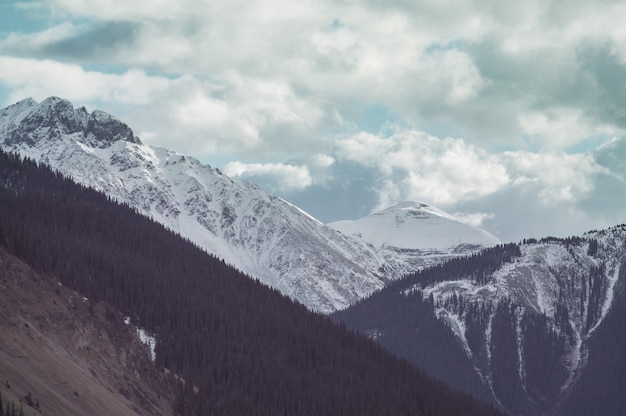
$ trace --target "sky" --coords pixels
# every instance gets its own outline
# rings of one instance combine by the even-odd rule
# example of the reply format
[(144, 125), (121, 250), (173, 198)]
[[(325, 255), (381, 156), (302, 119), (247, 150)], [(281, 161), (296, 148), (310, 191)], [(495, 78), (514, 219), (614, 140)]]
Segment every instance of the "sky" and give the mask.
[(77, 107), (106, 110), (131, 126), (143, 142), (169, 148), (217, 167), (235, 179), (251, 180), (325, 222), (358, 218), (408, 199), (430, 203), (509, 242), (534, 237), (573, 235), (626, 222), (626, 25), (626, 1), (529, 0), (514, 3), (491, 0), (301, 0), (139, 1), (117, 0), (3, 1), (0, 5), (0, 107), (30, 97), (40, 101), (51, 95), (68, 99)]

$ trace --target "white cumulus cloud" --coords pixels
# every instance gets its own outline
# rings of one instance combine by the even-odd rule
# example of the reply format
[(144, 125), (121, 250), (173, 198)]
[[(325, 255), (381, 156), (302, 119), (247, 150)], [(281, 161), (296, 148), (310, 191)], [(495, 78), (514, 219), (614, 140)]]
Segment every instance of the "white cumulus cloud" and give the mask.
[(403, 131), (388, 137), (384, 137), (363, 133), (338, 142), (338, 153), (341, 158), (369, 166), (379, 170), (382, 175), (378, 190), (380, 198), (379, 208), (384, 208), (401, 200), (412, 199), (422, 200), (438, 205), (451, 205), (459, 201), (493, 193), (511, 182), (505, 166), (494, 156), (460, 139), (441, 139), (416, 131)]
[(267, 163), (263, 164), (257, 163), (252, 163), (248, 164), (236, 161), (228, 163), (223, 171), (228, 175), (237, 178), (269, 178), (273, 180), (281, 190), (286, 191), (297, 190), (301, 190), (311, 185), (313, 181), (306, 166), (297, 166), (278, 163)]

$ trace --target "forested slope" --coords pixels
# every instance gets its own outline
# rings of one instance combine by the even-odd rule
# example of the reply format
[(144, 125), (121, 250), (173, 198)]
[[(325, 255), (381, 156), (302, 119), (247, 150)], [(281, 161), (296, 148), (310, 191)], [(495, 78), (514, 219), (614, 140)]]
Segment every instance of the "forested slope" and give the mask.
[(353, 415), (485, 415), (498, 414), (495, 410), (449, 390), (446, 386), (429, 378), (365, 338), (351, 333), (244, 275), (126, 207), (115, 204), (99, 193), (77, 185), (47, 169), (0, 152), (0, 244), (41, 272), (50, 274), (94, 301), (106, 300), (132, 318), (132, 322), (157, 334), (156, 364), (181, 376), (186, 382), (180, 383), (175, 406), (176, 413), (186, 415), (223, 414), (244, 415)]
[(416, 272), (392, 283), (382, 290), (343, 311), (337, 312), (330, 317), (337, 322), (344, 324), (349, 328), (365, 334), (399, 356), (405, 358), (431, 375), (482, 400), (495, 402), (490, 390), (486, 386), (455, 335), (436, 315), (432, 297), (425, 299), (421, 291), (414, 291), (413, 288), (434, 284), (455, 275), (467, 276), (477, 281), (483, 281), (493, 271), (519, 254), (518, 248), (514, 243), (486, 249), (481, 253), (467, 257), (450, 260), (446, 263)]
[(625, 403), (623, 392), (626, 363), (622, 354), (625, 343), (624, 296), (624, 281), (626, 274), (626, 224), (563, 239), (551, 237), (526, 240), (520, 244), (508, 244), (486, 249), (480, 253), (417, 272), (391, 284), (368, 298), (347, 309), (333, 314), (332, 319), (365, 334), (390, 350), (443, 381), (474, 396), (501, 406), (510, 414), (527, 416), (554, 415), (619, 414)]

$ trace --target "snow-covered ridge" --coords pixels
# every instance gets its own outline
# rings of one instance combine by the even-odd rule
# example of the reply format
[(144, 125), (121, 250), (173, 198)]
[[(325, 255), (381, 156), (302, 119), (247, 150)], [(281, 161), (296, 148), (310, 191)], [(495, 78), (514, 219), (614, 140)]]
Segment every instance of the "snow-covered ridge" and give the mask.
[[(587, 233), (581, 237), (566, 239), (545, 239), (520, 245), (520, 256), (502, 266), (485, 279), (478, 281), (470, 277), (441, 281), (424, 287), (420, 285), (407, 289), (404, 294), (421, 293), (424, 299), (431, 299), (436, 315), (454, 333), (479, 374), (492, 390), (497, 401), (504, 400), (505, 407), (511, 403), (501, 397), (499, 392), (520, 389), (525, 392), (527, 403), (525, 414), (549, 414), (560, 398), (576, 381), (587, 360), (588, 342), (611, 308), (615, 286), (620, 274), (620, 268), (626, 252), (626, 226), (617, 226), (606, 230)], [(493, 352), (507, 348), (503, 333), (514, 334), (516, 352), (512, 355), (517, 371), (515, 386), (510, 378), (495, 380), (503, 364), (492, 359)], [(542, 381), (554, 389), (552, 396), (546, 392), (537, 393), (536, 362), (538, 352), (545, 357), (552, 356), (550, 375), (551, 379)], [(499, 333), (494, 335), (496, 321)]]
[[(396, 240), (390, 235), (384, 247), (366, 236), (375, 228), (366, 221), (354, 223), (350, 230), (326, 226), (288, 202), (268, 194), (253, 183), (234, 181), (217, 170), (194, 159), (163, 148), (143, 144), (128, 126), (109, 114), (97, 110), (90, 113), (83, 107), (75, 109), (69, 101), (53, 97), (38, 103), (31, 99), (21, 101), (0, 111), (0, 146), (48, 165), (82, 184), (95, 188), (151, 217), (239, 269), (301, 302), (313, 310), (327, 313), (344, 308), (411, 270), (498, 243), (497, 239), (485, 232), (460, 223), (447, 214), (422, 204), (422, 210), (395, 208), (372, 218), (389, 218), (402, 212), (406, 220), (395, 225)], [(417, 221), (420, 212), (424, 213), (426, 220)], [(410, 239), (421, 236), (414, 242)]]

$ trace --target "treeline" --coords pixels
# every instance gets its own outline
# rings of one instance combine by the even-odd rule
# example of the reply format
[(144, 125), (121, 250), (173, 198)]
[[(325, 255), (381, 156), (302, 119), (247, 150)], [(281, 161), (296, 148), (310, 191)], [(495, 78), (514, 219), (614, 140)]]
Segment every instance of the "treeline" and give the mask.
[(0, 244), (29, 263), (40, 272), (55, 275), (61, 282), (96, 301), (106, 301), (130, 316), (134, 324), (156, 333), (156, 365), (168, 369), (181, 377), (174, 412), (180, 415), (365, 415), (490, 415), (498, 412), (448, 388), (388, 353), (374, 343), (333, 324), (328, 318), (311, 313), (302, 306), (235, 270), (127, 207), (112, 203), (106, 196), (81, 186), (33, 162), (0, 152)]
[[(416, 271), (388, 285), (378, 292), (384, 292), (395, 293), (417, 288), (423, 288), (438, 282), (469, 279), (481, 284), (488, 283), (492, 277), (493, 272), (499, 269), (503, 264), (511, 262), (522, 254), (518, 244), (513, 243), (507, 243), (484, 249), (471, 255), (451, 259), (441, 264)], [(370, 296), (378, 296), (377, 292)]]

